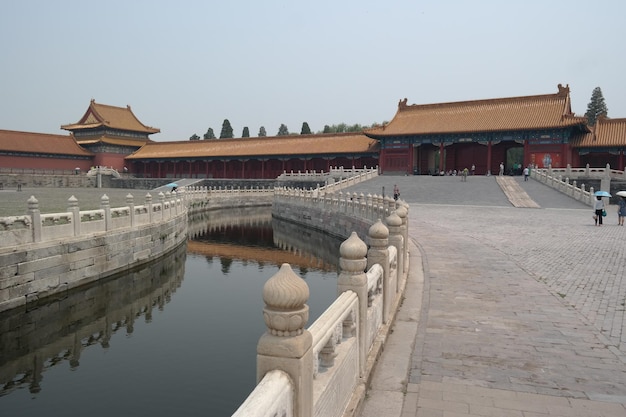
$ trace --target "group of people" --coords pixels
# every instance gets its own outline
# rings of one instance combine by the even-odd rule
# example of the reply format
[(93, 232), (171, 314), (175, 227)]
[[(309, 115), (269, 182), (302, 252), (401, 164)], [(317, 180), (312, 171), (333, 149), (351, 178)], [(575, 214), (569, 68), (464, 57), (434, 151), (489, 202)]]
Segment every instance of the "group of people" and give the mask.
[[(606, 211), (605, 207), (604, 202), (601, 196), (596, 196), (596, 199), (594, 203), (594, 213), (593, 217), (596, 226), (602, 226), (603, 222), (603, 217), (606, 216)], [(626, 197), (620, 196), (617, 206), (618, 220), (618, 225), (623, 226), (626, 215)]]

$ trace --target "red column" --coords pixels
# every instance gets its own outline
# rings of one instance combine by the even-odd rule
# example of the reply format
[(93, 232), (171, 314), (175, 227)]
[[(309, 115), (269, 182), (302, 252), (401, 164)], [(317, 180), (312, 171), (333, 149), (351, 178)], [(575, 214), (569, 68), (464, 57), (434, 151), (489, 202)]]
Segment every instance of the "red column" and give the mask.
[(414, 166), (414, 157), (415, 149), (411, 143), (409, 143), (408, 146), (409, 156), (409, 158), (408, 165), (409, 163), (408, 172), (409, 175), (413, 174)]
[(491, 171), (492, 163), (492, 142), (493, 141), (489, 140), (487, 146), (487, 169), (489, 173)]
[(444, 145), (442, 141), (439, 146), (439, 150), (440, 154), (439, 159), (439, 170), (440, 172), (443, 171), (445, 172), (444, 155), (445, 154)]

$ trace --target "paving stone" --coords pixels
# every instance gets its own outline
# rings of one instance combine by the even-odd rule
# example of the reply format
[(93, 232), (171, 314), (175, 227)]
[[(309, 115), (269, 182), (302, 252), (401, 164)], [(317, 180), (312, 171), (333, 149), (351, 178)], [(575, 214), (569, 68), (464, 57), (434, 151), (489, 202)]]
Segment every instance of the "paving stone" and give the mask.
[[(376, 190), (397, 183), (410, 207), (410, 235), (419, 246), (424, 266), (424, 289), (420, 321), (416, 338), (406, 342), (414, 344), (407, 380), (418, 394), (416, 416), (442, 415), (523, 416), (626, 416), (626, 307), (626, 229), (609, 221), (602, 227), (594, 227), (590, 207), (533, 180), (526, 182), (518, 178), (507, 179), (507, 190), (522, 189), (540, 208), (515, 208), (493, 177), (469, 177), (466, 183), (452, 177), (387, 177), (383, 176), (356, 186)], [(403, 416), (410, 415), (408, 408), (415, 406), (413, 400), (403, 409)]]

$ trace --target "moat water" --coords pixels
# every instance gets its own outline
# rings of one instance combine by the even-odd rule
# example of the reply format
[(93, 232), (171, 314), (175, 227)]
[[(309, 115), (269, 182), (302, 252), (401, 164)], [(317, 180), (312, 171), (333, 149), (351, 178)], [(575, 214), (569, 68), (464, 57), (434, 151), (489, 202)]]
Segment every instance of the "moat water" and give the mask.
[(0, 314), (0, 416), (90, 416), (182, 416), (230, 416), (254, 388), (256, 381), (256, 344), (264, 331), (262, 289), (265, 282), (276, 273), (284, 261), (310, 285), (310, 324), (335, 300), (339, 241), (271, 219), (268, 209), (208, 213), (190, 221), (190, 240), (176, 251), (150, 265), (44, 302)]

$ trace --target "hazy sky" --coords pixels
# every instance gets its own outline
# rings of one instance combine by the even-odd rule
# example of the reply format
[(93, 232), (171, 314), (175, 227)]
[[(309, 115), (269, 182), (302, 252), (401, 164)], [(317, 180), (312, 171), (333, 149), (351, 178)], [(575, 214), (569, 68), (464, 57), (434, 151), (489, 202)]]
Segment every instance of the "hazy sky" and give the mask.
[(130, 107), (142, 123), (162, 129), (151, 138), (158, 141), (187, 140), (194, 133), (202, 136), (210, 126), (218, 137), (224, 119), (229, 119), (237, 138), (246, 125), (254, 137), (263, 125), (269, 135), (275, 135), (281, 123), (297, 134), (306, 120), (313, 132), (322, 130), (325, 124), (369, 124), (393, 119), (399, 99), (407, 98), (410, 105), (557, 93), (557, 84), (570, 85), (573, 112), (584, 115), (594, 87), (601, 87), (611, 118), (626, 118), (626, 0), (492, 0), (410, 0), (222, 1), (107, 0), (103, 2), (51, 0), (4, 0), (0, 6), (0, 129), (66, 134), (59, 126), (79, 121), (93, 98), (97, 103)]

